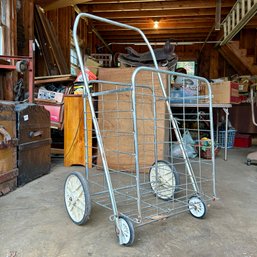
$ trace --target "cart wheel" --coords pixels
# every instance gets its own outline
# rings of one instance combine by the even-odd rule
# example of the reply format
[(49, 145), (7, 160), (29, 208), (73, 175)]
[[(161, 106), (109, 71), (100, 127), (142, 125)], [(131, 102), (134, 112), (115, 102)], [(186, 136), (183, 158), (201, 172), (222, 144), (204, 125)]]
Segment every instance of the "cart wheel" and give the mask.
[(249, 159), (248, 158), (246, 163), (248, 167), (249, 166), (251, 165), (251, 160)]
[(133, 225), (132, 221), (125, 217), (124, 216), (120, 216), (118, 220), (120, 229), (120, 231), (119, 231), (116, 226), (116, 233), (118, 238), (121, 245), (129, 246), (133, 244), (135, 237), (134, 225)]
[(203, 219), (206, 214), (207, 210), (206, 206), (204, 202), (200, 197), (196, 196), (193, 196), (189, 198), (188, 205), (189, 211), (193, 217), (201, 219), (202, 217)]
[(86, 223), (89, 218), (89, 217), (91, 210), (91, 206), (90, 195), (87, 180), (78, 172), (72, 172), (72, 173), (68, 175), (65, 181), (64, 188), (64, 198), (65, 206), (69, 216), (74, 223), (78, 225), (82, 225)]
[(149, 174), (149, 178), (151, 187), (158, 198), (165, 200), (171, 200), (174, 195), (175, 191), (179, 190), (178, 189), (179, 181), (179, 175), (176, 170), (174, 166), (168, 162), (167, 161), (159, 160), (156, 164), (154, 163), (150, 169)]

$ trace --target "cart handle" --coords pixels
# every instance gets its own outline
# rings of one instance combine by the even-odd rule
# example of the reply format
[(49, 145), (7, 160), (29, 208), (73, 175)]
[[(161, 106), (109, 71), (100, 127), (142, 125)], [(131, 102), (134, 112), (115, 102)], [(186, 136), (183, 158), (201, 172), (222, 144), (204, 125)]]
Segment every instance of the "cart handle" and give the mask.
[[(83, 68), (84, 66), (81, 53), (81, 49), (80, 51), (77, 35), (77, 30), (80, 18), (88, 18), (102, 22), (111, 24), (120, 27), (132, 30), (138, 32), (142, 37), (148, 47), (152, 57), (154, 65), (155, 68), (158, 69), (158, 64), (152, 47), (145, 35), (139, 28), (125, 24), (108, 19), (97, 16), (87, 13), (80, 13), (76, 18), (74, 23), (73, 30), (73, 36), (77, 53), (79, 52), (80, 54), (78, 55), (79, 63), (81, 67), (82, 75), (87, 87), (88, 87), (88, 80)], [(158, 78), (161, 85), (164, 88), (162, 80), (160, 75), (158, 73)]]

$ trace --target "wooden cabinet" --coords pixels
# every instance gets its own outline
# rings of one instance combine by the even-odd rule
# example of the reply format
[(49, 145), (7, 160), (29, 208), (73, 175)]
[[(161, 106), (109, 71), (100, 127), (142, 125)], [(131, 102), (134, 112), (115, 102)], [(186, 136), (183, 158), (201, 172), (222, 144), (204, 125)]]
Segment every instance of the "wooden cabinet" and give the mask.
[[(64, 98), (64, 166), (79, 165), (85, 165), (85, 159), (84, 126), (84, 118), (83, 103), (83, 99), (81, 95), (66, 95)], [(88, 145), (88, 157), (89, 155), (88, 161), (89, 167), (92, 167), (92, 120), (89, 107), (87, 104), (87, 124), (86, 129)]]
[(18, 173), (17, 164), (17, 152), (16, 143), (17, 145), (16, 136), (16, 119), (15, 106), (13, 102), (7, 102), (1, 101), (0, 104), (0, 195), (6, 194), (10, 191), (14, 190), (17, 186), (17, 177)]

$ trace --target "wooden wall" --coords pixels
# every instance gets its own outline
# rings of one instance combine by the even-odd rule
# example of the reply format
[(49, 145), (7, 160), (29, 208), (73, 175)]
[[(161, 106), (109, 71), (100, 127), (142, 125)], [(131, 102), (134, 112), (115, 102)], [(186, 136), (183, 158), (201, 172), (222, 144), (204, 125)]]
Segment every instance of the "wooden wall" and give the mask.
[[(4, 24), (3, 29), (3, 54), (6, 55), (17, 55), (17, 19), (16, 4), (16, 0), (11, 0), (6, 2), (6, 6), (2, 7), (5, 9), (6, 13), (6, 24)], [(14, 72), (2, 70), (1, 72), (0, 70), (1, 95), (1, 99), (6, 100), (13, 100), (13, 85), (17, 80), (17, 76), (16, 72)]]
[(20, 7), (17, 11), (17, 51), (18, 55), (23, 56), (28, 56), (29, 54), (29, 40), (34, 39), (34, 25), (33, 27), (34, 21), (34, 7), (33, 0), (22, 0), (24, 1), (20, 1)]
[[(55, 31), (63, 52), (64, 54), (65, 59), (69, 67), (70, 65), (70, 53), (72, 38), (72, 34), (73, 26), (76, 15), (74, 10), (73, 7), (64, 7), (66, 8), (61, 8), (54, 10), (46, 12), (46, 15), (49, 20), (52, 24), (53, 28)], [(78, 36), (80, 40), (82, 48), (85, 49), (88, 47), (88, 31), (86, 23), (83, 19), (79, 24), (78, 31)]]
[(66, 60), (68, 65), (70, 65), (70, 41), (71, 43), (70, 36), (70, 31), (74, 15), (74, 12), (72, 7), (68, 7), (66, 8), (62, 8), (47, 12), (46, 15), (49, 20), (52, 24), (54, 30), (56, 34), (58, 40), (63, 51), (65, 59)]

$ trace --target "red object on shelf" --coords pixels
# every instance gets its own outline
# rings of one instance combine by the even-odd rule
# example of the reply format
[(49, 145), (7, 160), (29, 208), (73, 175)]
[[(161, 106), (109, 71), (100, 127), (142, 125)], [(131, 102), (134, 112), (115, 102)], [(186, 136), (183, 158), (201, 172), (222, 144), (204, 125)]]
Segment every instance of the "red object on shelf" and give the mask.
[(49, 111), (50, 113), (50, 118), (51, 122), (63, 122), (63, 104), (44, 104), (45, 109)]
[(244, 148), (251, 147), (252, 145), (252, 140), (251, 135), (245, 134), (236, 134), (234, 143), (234, 147), (240, 147)]

